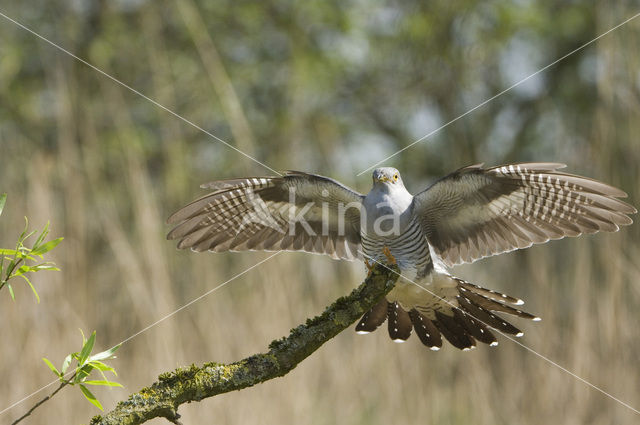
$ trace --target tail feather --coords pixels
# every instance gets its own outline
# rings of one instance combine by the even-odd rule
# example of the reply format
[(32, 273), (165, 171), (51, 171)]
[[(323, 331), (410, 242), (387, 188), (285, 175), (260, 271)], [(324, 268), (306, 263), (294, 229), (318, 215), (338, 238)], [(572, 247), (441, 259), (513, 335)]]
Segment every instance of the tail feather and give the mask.
[(538, 317), (495, 300), (485, 297), (479, 293), (475, 293), (460, 286), (460, 293), (459, 297), (464, 298), (468, 298), (470, 302), (487, 310), (507, 313), (519, 317), (532, 320), (540, 319)]
[(368, 333), (374, 331), (388, 319), (388, 335), (396, 342), (403, 342), (408, 339), (413, 329), (422, 343), (433, 350), (438, 350), (442, 345), (443, 336), (454, 346), (462, 350), (474, 348), (477, 341), (493, 346), (498, 344), (496, 337), (490, 327), (502, 333), (520, 336), (524, 333), (496, 313), (504, 313), (514, 316), (535, 321), (540, 319), (533, 315), (508, 305), (519, 305), (523, 303), (520, 299), (475, 285), (458, 278), (448, 276), (449, 281), (455, 283), (455, 291), (453, 286), (442, 286), (442, 291), (433, 286), (423, 293), (419, 292), (420, 303), (410, 305), (403, 301), (390, 301), (383, 299), (362, 317), (356, 328), (357, 333)]
[(463, 324), (463, 325), (472, 336), (480, 342), (494, 346), (498, 344), (497, 340), (494, 334), (490, 331), (486, 325), (477, 320), (467, 313), (457, 308), (454, 312), (454, 319)]
[(500, 301), (505, 302), (516, 305), (521, 305), (525, 303), (522, 300), (493, 290), (487, 289), (463, 280), (458, 278), (455, 278), (459, 283), (461, 287), (466, 289), (471, 292), (479, 294), (496, 301)]
[(388, 303), (388, 329), (389, 335), (394, 342), (405, 342), (409, 337), (412, 330), (412, 323), (408, 312), (403, 309), (397, 302)]
[(467, 312), (473, 317), (485, 324), (501, 332), (518, 336), (522, 336), (522, 331), (503, 319), (490, 311), (474, 303), (466, 297), (458, 297), (458, 301), (460, 302), (460, 307)]
[(373, 308), (363, 315), (363, 316), (356, 327), (356, 332), (360, 334), (364, 334), (372, 332), (385, 322), (387, 318), (388, 310), (388, 303), (386, 299), (382, 299), (379, 303), (376, 304)]
[(409, 313), (414, 328), (419, 338), (424, 345), (435, 351), (439, 350), (442, 346), (442, 338), (440, 332), (433, 322), (413, 308)]
[(475, 340), (467, 331), (463, 324), (457, 321), (454, 316), (450, 316), (439, 311), (436, 311), (436, 321), (434, 322), (440, 331), (451, 344), (457, 348), (464, 350), (472, 349), (476, 345)]

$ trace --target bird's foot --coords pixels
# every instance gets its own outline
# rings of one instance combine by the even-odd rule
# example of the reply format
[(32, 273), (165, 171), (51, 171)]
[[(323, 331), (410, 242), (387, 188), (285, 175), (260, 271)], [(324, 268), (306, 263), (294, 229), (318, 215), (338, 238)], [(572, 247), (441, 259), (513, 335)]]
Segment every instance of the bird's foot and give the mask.
[(365, 256), (364, 260), (365, 266), (366, 266), (368, 271), (367, 276), (367, 278), (371, 276), (373, 271), (374, 265), (375, 265), (374, 263), (370, 263), (368, 259)]
[(394, 256), (392, 255), (390, 250), (388, 246), (384, 246), (382, 250), (382, 252), (385, 256), (386, 257), (389, 264), (393, 265), (397, 265), (397, 262)]

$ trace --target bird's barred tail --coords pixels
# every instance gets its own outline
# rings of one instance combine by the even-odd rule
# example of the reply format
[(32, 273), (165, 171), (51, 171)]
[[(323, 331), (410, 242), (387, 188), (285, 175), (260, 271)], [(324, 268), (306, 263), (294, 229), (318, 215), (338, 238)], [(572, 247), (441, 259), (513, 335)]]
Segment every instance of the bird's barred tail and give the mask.
[(503, 313), (536, 321), (540, 318), (511, 306), (523, 304), (522, 300), (472, 284), (461, 279), (451, 276), (456, 283), (456, 296), (443, 296), (425, 291), (425, 296), (429, 298), (430, 307), (426, 309), (418, 306), (407, 311), (399, 302), (393, 302), (383, 299), (361, 318), (355, 329), (359, 333), (368, 333), (374, 331), (388, 319), (388, 331), (391, 339), (397, 342), (404, 342), (414, 330), (423, 344), (434, 350), (439, 350), (442, 346), (442, 335), (454, 346), (463, 350), (474, 348), (477, 341), (494, 346), (498, 344), (496, 337), (489, 327), (503, 333), (518, 336), (523, 336), (523, 332), (495, 313)]

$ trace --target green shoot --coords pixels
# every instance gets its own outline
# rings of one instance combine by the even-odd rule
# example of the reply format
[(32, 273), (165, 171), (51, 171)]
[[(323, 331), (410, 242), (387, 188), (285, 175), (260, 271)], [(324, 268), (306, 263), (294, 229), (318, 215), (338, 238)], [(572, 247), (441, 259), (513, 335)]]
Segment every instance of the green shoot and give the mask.
[[(25, 241), (37, 232), (34, 231), (28, 232), (28, 221), (25, 216), (25, 226), (17, 241), (15, 249), (6, 249), (0, 248), (0, 290), (6, 286), (9, 291), (11, 297), (15, 300), (15, 295), (14, 290), (9, 281), (14, 278), (20, 277), (26, 282), (34, 294), (37, 302), (39, 303), (40, 298), (28, 275), (30, 273), (35, 273), (41, 271), (52, 270), (57, 271), (59, 270), (54, 263), (49, 261), (39, 262), (39, 259), (43, 259), (43, 255), (55, 248), (63, 239), (62, 237), (44, 242), (49, 232), (49, 223), (47, 223), (36, 239), (31, 248), (25, 246)], [(7, 194), (0, 194), (0, 215), (6, 203)]]
[[(109, 380), (104, 372), (110, 372), (117, 377), (117, 374), (114, 368), (104, 363), (104, 360), (116, 359), (115, 353), (120, 346), (118, 345), (106, 350), (92, 355), (91, 353), (95, 345), (96, 335), (95, 331), (91, 334), (89, 338), (85, 338), (84, 333), (80, 331), (82, 335), (82, 347), (80, 351), (72, 353), (66, 356), (59, 371), (48, 359), (43, 358), (43, 360), (49, 368), (59, 379), (62, 386), (70, 385), (79, 387), (85, 398), (101, 410), (103, 410), (101, 403), (87, 387), (91, 385), (95, 386), (122, 387), (119, 383)], [(102, 379), (87, 379), (94, 370), (98, 372)], [(75, 360), (75, 366), (72, 372), (67, 372), (69, 368)]]

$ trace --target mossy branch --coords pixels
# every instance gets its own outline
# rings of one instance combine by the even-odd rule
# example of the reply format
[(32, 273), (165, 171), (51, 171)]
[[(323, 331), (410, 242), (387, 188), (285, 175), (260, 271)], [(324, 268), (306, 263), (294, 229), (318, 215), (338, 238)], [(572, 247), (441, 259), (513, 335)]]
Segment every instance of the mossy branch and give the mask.
[(179, 417), (177, 410), (181, 404), (200, 400), (220, 394), (245, 388), (286, 374), (326, 342), (351, 325), (392, 289), (398, 277), (398, 273), (377, 264), (369, 277), (348, 296), (339, 298), (320, 315), (293, 329), (289, 336), (272, 342), (268, 352), (254, 355), (230, 364), (207, 363), (200, 367), (193, 365), (162, 374), (154, 384), (133, 394), (125, 401), (119, 403), (114, 410), (104, 416), (96, 416), (91, 420), (92, 425), (121, 425), (140, 424), (156, 417), (164, 417), (176, 424)]

